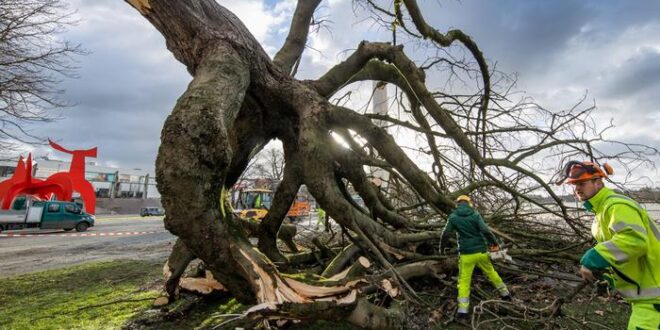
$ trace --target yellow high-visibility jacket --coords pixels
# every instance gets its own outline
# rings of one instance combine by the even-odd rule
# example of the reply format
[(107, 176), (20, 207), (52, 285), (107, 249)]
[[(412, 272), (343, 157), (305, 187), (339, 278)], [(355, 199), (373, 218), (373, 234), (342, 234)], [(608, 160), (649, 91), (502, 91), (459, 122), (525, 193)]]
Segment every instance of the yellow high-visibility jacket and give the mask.
[(592, 225), (592, 233), (598, 244), (586, 253), (581, 262), (587, 269), (611, 267), (614, 273), (614, 286), (627, 301), (638, 302), (660, 303), (660, 231), (656, 223), (648, 215), (645, 209), (631, 198), (617, 194), (611, 189), (604, 187), (594, 196), (585, 203), (585, 208), (595, 213), (596, 217)]

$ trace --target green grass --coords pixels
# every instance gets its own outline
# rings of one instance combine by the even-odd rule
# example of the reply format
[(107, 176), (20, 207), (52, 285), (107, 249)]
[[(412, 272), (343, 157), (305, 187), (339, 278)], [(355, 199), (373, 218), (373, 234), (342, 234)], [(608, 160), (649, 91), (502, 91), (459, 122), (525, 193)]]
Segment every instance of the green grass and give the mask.
[(161, 278), (162, 264), (150, 262), (132, 261), (114, 261), (110, 262), (89, 263), (78, 266), (17, 276), (0, 280), (0, 329), (117, 329), (138, 312), (148, 309), (159, 291), (160, 286), (141, 287)]
[[(138, 322), (159, 311), (151, 309), (151, 304), (162, 288), (162, 263), (121, 260), (120, 261), (88, 263), (82, 265), (0, 279), (0, 329), (118, 329), (130, 322)], [(567, 329), (598, 328), (601, 323), (615, 329), (625, 329), (630, 312), (629, 306), (612, 300), (607, 301), (583, 295), (576, 301), (564, 305), (563, 310), (566, 317), (553, 320)], [(242, 313), (246, 308), (231, 297), (214, 302), (203, 300), (198, 302), (180, 318), (156, 321), (141, 329), (185, 329), (208, 328), (221, 323), (230, 315)], [(335, 330), (355, 328), (344, 322), (319, 321), (312, 324), (302, 324), (291, 329), (322, 329)], [(181, 299), (166, 307), (171, 311), (185, 309), (186, 299)], [(519, 329), (538, 329), (539, 323), (515, 323)], [(451, 323), (445, 326), (438, 324), (433, 328), (460, 329), (464, 327)], [(482, 329), (502, 329), (503, 323), (493, 322)]]
[[(154, 300), (160, 293), (163, 285), (162, 276), (162, 263), (126, 260), (88, 263), (77, 266), (22, 275), (0, 280), (0, 329), (119, 329), (129, 322), (139, 320), (159, 312), (150, 308)], [(141, 329), (191, 329), (214, 325), (224, 320), (222, 315), (240, 313), (246, 309), (232, 298), (223, 301), (207, 302), (203, 300), (195, 305), (184, 317), (152, 323), (147, 326), (142, 325)], [(166, 307), (171, 311), (175, 311), (186, 305), (186, 299), (181, 299)]]

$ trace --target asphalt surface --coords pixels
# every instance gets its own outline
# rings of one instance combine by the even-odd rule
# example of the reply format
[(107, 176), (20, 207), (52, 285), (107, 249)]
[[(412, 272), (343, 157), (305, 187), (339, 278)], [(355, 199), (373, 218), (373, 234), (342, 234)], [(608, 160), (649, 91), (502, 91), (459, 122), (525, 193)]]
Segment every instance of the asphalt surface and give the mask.
[(110, 218), (100, 217), (96, 219), (95, 226), (82, 233), (71, 231), (67, 232), (60, 230), (27, 230), (3, 231), (0, 235), (0, 278), (49, 269), (59, 268), (92, 261), (103, 261), (120, 259), (152, 260), (165, 262), (176, 238), (164, 229), (162, 217), (117, 216)]

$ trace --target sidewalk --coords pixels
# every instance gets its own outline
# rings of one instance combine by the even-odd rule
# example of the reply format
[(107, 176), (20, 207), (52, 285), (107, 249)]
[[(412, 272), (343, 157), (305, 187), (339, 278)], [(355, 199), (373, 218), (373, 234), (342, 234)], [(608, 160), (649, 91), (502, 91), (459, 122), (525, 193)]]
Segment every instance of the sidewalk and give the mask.
[(162, 216), (149, 216), (143, 217), (138, 214), (104, 214), (100, 215), (96, 215), (95, 218), (97, 220), (103, 220), (122, 219), (161, 219), (164, 217)]

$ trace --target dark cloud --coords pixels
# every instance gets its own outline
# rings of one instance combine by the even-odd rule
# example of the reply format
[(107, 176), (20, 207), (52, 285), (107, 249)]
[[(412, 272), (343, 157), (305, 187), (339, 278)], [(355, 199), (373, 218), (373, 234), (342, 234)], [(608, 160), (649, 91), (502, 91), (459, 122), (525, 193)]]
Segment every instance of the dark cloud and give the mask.
[(615, 97), (625, 96), (630, 97), (635, 96), (644, 98), (648, 96), (652, 96), (654, 102), (660, 100), (660, 96), (658, 92), (660, 89), (660, 52), (652, 48), (643, 48), (639, 54), (625, 61), (618, 67), (614, 70), (605, 87), (605, 92)]
[(637, 1), (594, 0), (587, 1), (567, 0), (548, 1), (538, 0), (517, 1), (513, 0), (490, 1), (486, 0), (457, 1), (448, 0), (436, 2), (426, 2), (426, 15), (431, 24), (443, 32), (453, 28), (459, 28), (473, 37), (486, 56), (494, 62), (498, 62), (501, 69), (508, 72), (520, 72), (523, 76), (540, 74), (554, 67), (553, 63), (564, 58), (566, 49), (571, 47), (573, 43), (578, 42), (587, 47), (590, 43), (599, 46), (611, 42), (632, 27), (659, 21), (660, 2), (651, 0)]
[[(66, 89), (65, 98), (76, 105), (61, 111), (63, 119), (51, 123), (30, 127), (33, 133), (57, 140), (69, 148), (80, 149), (98, 146), (99, 150), (98, 162), (129, 168), (137, 167), (152, 171), (159, 143), (162, 124), (191, 78), (180, 63), (166, 49), (164, 39), (146, 20), (125, 3), (105, 0), (92, 3), (83, 2), (73, 3), (80, 17), (80, 23), (71, 29), (65, 38), (80, 43), (91, 53), (78, 60), (80, 78), (66, 81), (61, 85)], [(49, 147), (37, 149), (37, 151), (57, 155)]]
[(487, 57), (499, 63), (507, 71), (527, 72), (543, 69), (552, 58), (558, 49), (563, 48), (570, 39), (580, 31), (590, 15), (585, 4), (579, 1), (517, 1), (513, 0), (497, 1), (480, 0), (476, 1), (450, 1), (441, 1), (441, 6), (433, 2), (428, 3), (426, 12), (438, 13), (433, 15), (427, 15), (431, 24), (443, 32), (454, 28), (458, 28), (472, 36)]
[(69, 81), (66, 85), (68, 98), (82, 107), (94, 108), (98, 110), (119, 113), (130, 112), (128, 113), (169, 110), (165, 106), (171, 108), (174, 100), (178, 97), (185, 88), (186, 83), (191, 79), (183, 66), (174, 61), (157, 64), (151, 63), (144, 63), (129, 58), (133, 56), (140, 56), (140, 53), (128, 53), (121, 49), (110, 49), (98, 47), (81, 62), (80, 79)]
[(585, 25), (586, 29), (581, 32), (581, 37), (580, 42), (596, 45), (613, 41), (617, 36), (632, 27), (645, 25), (650, 22), (658, 22), (658, 14), (660, 11), (660, 2), (653, 0), (621, 1), (611, 0), (590, 0), (584, 2), (585, 7), (589, 14)]

